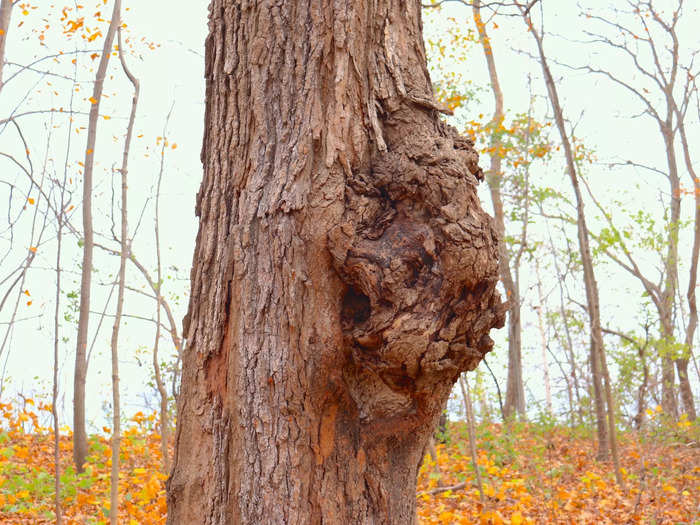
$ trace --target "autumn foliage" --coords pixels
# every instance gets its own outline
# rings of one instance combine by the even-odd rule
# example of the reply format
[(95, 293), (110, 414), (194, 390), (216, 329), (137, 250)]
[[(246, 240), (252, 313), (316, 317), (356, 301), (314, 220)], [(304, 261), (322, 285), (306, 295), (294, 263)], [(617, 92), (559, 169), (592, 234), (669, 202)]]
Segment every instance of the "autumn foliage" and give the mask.
[[(485, 501), (480, 501), (468, 452), (467, 432), (464, 423), (451, 423), (444, 437), (446, 443), (437, 445), (437, 466), (427, 455), (420, 473), (417, 498), (420, 524), (443, 524), (626, 523), (692, 523), (700, 493), (700, 452), (697, 439), (698, 426), (683, 420), (670, 426), (659, 412), (652, 411), (652, 421), (644, 433), (622, 435), (622, 454), (624, 473), (629, 489), (625, 495), (616, 485), (609, 466), (596, 461), (590, 438), (584, 432), (553, 425), (512, 423), (509, 433), (501, 424), (482, 424), (478, 432), (479, 466), (484, 482)], [(53, 523), (53, 430), (45, 426), (50, 420), (50, 406), (30, 399), (20, 399), (16, 403), (0, 403), (0, 523)], [(121, 446), (120, 515), (128, 525), (166, 523), (165, 484), (156, 416), (138, 412), (128, 421)], [(108, 522), (110, 462), (109, 427), (91, 436), (87, 468), (83, 474), (76, 474), (72, 466), (72, 440), (67, 428), (62, 430), (60, 443), (63, 511), (68, 524), (99, 524)], [(462, 483), (467, 486), (454, 490), (440, 489)]]
[[(46, 427), (51, 419), (51, 406), (28, 398), (13, 404), (0, 403), (0, 523), (54, 523), (53, 429)], [(129, 525), (164, 523), (166, 514), (165, 493), (165, 481), (167, 477), (161, 470), (160, 436), (156, 432), (156, 416), (137, 412), (128, 422), (122, 434), (120, 485), (120, 518)], [(60, 448), (61, 480), (61, 496), (65, 524), (100, 524), (109, 522), (111, 449), (109, 443), (111, 429), (104, 427), (101, 433), (90, 436), (87, 463), (84, 473), (77, 474), (72, 463), (72, 436), (68, 428), (61, 429)]]
[[(479, 468), (483, 477), (485, 501), (481, 502), (476, 488), (468, 450), (466, 427), (460, 423), (451, 426), (446, 444), (437, 445), (437, 466), (426, 457), (418, 482), (419, 516), (423, 524), (513, 524), (565, 523), (580, 524), (664, 523), (691, 523), (698, 510), (697, 504), (700, 493), (700, 452), (697, 439), (697, 427), (683, 419), (671, 427), (662, 422), (659, 412), (653, 412), (657, 423), (645, 434), (630, 433), (621, 435), (621, 456), (628, 492), (624, 493), (616, 483), (609, 465), (596, 461), (590, 435), (563, 427), (544, 424), (512, 423), (509, 433), (501, 424), (483, 424), (478, 432)], [(439, 491), (438, 484), (445, 487), (458, 485), (466, 481), (465, 489)]]

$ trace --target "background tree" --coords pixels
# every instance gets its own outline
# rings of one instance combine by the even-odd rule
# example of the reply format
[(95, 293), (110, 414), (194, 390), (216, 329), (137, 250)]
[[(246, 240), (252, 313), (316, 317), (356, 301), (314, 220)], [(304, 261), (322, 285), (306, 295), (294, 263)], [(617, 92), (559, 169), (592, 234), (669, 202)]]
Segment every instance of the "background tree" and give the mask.
[[(623, 255), (612, 258), (638, 279), (651, 298), (658, 312), (660, 327), (659, 353), (662, 363), (663, 406), (667, 414), (677, 418), (678, 410), (675, 392), (674, 361), (678, 372), (681, 396), (685, 410), (691, 419), (695, 419), (695, 404), (688, 376), (688, 365), (692, 344), (677, 344), (676, 330), (678, 314), (677, 296), (679, 284), (679, 250), (681, 219), (681, 175), (676, 151), (679, 132), (684, 123), (698, 70), (694, 66), (695, 51), (685, 49), (676, 29), (685, 1), (677, 0), (667, 18), (652, 0), (629, 1), (632, 17), (613, 9), (610, 17), (586, 13), (587, 18), (595, 21), (613, 35), (603, 32), (585, 31), (592, 43), (608, 47), (627, 58), (640, 78), (626, 78), (622, 73), (597, 66), (584, 66), (579, 69), (602, 75), (642, 103), (642, 115), (653, 119), (661, 135), (667, 165), (665, 170), (650, 170), (667, 178), (669, 213), (664, 217), (665, 241), (661, 263), (662, 271), (661, 282), (657, 283), (644, 272), (633, 255), (624, 244), (624, 238), (617, 239), (614, 233), (604, 239), (609, 243), (617, 244)], [(688, 146), (683, 149), (695, 186)], [(647, 169), (651, 167), (630, 159), (627, 164)], [(694, 276), (691, 263), (691, 283), (698, 281), (696, 270)], [(615, 233), (610, 216), (606, 214)], [(682, 65), (687, 58), (688, 65)]]
[[(494, 100), (494, 112), (488, 128), (490, 132), (490, 167), (486, 175), (493, 205), (495, 225), (501, 240), (499, 244), (499, 268), (501, 279), (505, 289), (508, 302), (508, 371), (504, 409), (505, 417), (511, 417), (517, 412), (521, 418), (525, 416), (525, 396), (523, 383), (522, 348), (522, 331), (520, 315), (521, 298), (520, 294), (519, 279), (514, 279), (511, 269), (511, 260), (506, 240), (506, 232), (503, 203), (501, 192), (504, 175), (502, 168), (503, 151), (502, 130), (505, 117), (503, 96), (496, 66), (494, 53), (481, 14), (481, 0), (473, 0), (473, 18), (486, 61)], [(514, 259), (516, 269), (526, 246), (523, 241)]]
[(565, 154), (567, 169), (576, 199), (578, 241), (584, 276), (591, 342), (591, 364), (598, 397), (602, 397), (602, 388), (600, 384), (604, 378), (608, 420), (608, 426), (605, 430), (604, 412), (601, 403), (597, 403), (597, 419), (599, 443), (599, 456), (606, 457), (608, 438), (615, 468), (615, 474), (619, 486), (624, 484), (620, 468), (616, 439), (615, 411), (605, 353), (600, 320), (600, 302), (589, 242), (589, 235), (583, 201), (572, 143), (567, 130), (562, 108), (555, 83), (549, 67), (543, 44), (543, 31), (535, 28), (530, 12), (530, 5), (519, 4), (519, 9), (528, 30), (535, 40), (546, 87)]
[(84, 166), (82, 200), (83, 238), (83, 253), (80, 292), (80, 304), (76, 348), (74, 382), (73, 417), (73, 452), (76, 469), (82, 472), (88, 450), (85, 411), (86, 378), (88, 365), (87, 354), (88, 332), (90, 313), (90, 304), (93, 261), (94, 238), (92, 211), (93, 173), (98, 118), (105, 77), (119, 20), (119, 0), (115, 0), (110, 24), (106, 33), (103, 48), (94, 83), (88, 127)]

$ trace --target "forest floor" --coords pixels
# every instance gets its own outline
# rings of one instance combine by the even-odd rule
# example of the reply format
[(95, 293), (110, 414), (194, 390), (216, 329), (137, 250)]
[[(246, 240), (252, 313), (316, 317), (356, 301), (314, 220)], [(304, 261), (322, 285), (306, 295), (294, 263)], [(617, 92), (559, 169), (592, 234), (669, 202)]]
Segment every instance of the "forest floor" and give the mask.
[[(427, 455), (419, 476), (417, 500), (419, 520), (421, 524), (537, 524), (541, 523), (604, 524), (644, 523), (653, 524), (700, 524), (700, 447), (698, 443), (699, 425), (682, 420), (672, 425), (651, 424), (645, 434), (625, 433), (620, 436), (621, 459), (626, 490), (617, 487), (610, 463), (597, 462), (590, 432), (550, 424), (514, 423), (508, 433), (500, 424), (483, 424), (477, 429), (478, 463), (483, 480), (484, 502), (480, 501), (474, 478), (465, 426), (460, 423), (449, 424), (445, 442), (437, 445), (437, 465)], [(49, 428), (50, 406), (27, 399), (14, 404), (0, 404), (0, 524), (30, 524), (54, 523), (53, 438)], [(166, 508), (160, 444), (155, 416), (138, 413), (125, 426), (121, 450), (122, 466), (120, 480), (120, 521), (129, 525), (165, 523)], [(60, 439), (60, 454), (63, 512), (67, 524), (108, 524), (110, 466), (109, 429), (105, 427), (102, 434), (90, 438), (90, 454), (85, 471), (78, 475), (72, 467), (72, 444), (67, 431)], [(437, 487), (460, 485), (464, 487), (444, 491)]]
[[(581, 524), (700, 524), (700, 444), (698, 440), (698, 425), (683, 419), (672, 425), (651, 424), (645, 433), (624, 433), (619, 436), (621, 466), (626, 490), (617, 486), (611, 463), (598, 461), (590, 430), (575, 430), (557, 425), (513, 423), (508, 433), (501, 424), (481, 425), (477, 430), (478, 462), (485, 500), (480, 500), (470, 456), (466, 426), (458, 423), (450, 425), (446, 442), (437, 446), (437, 465), (427, 456), (419, 476), (418, 489), (418, 513), (422, 524), (538, 524), (542, 523)], [(439, 492), (436, 488), (463, 484), (466, 488)]]

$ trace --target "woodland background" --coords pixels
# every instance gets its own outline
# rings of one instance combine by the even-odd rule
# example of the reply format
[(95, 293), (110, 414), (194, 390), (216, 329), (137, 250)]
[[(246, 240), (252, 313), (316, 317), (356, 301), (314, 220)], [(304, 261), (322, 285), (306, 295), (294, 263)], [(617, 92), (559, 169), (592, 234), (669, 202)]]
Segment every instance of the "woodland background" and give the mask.
[[(485, 1), (478, 15), (469, 1), (451, 0), (425, 5), (425, 43), (437, 98), (453, 113), (447, 120), (475, 141), (489, 181), (479, 190), (486, 210), (500, 197), (511, 278), (502, 291), (520, 307), (520, 327), (495, 332), (496, 348), (457, 388), (419, 479), (419, 514), (426, 523), (582, 521), (692, 522), (698, 520), (699, 430), (695, 412), (700, 388), (696, 303), (700, 194), (697, 166), (700, 125), (698, 4), (689, 1), (537, 2), (530, 4)], [(137, 523), (162, 522), (165, 511), (163, 493), (174, 421), (191, 258), (195, 234), (194, 200), (201, 177), (203, 39), (206, 35), (206, 2), (124, 2), (118, 19), (109, 0), (67, 4), (2, 0), (0, 15), (0, 433), (0, 518), (4, 522), (54, 522), (57, 504), (68, 523), (107, 520), (118, 495), (122, 517)], [(552, 100), (541, 66), (545, 60), (551, 70), (581, 186), (600, 304), (611, 399), (596, 394), (596, 376), (604, 385), (603, 371), (591, 361), (591, 336), (577, 232), (579, 220)], [(87, 451), (83, 468), (73, 464), (73, 383), (85, 273), (91, 275), (91, 306), (85, 309)], [(83, 272), (85, 178), (92, 171), (91, 201), (95, 249), (92, 272)], [(608, 438), (598, 433), (605, 410), (612, 414), (619, 440), (619, 461), (611, 462)], [(121, 465), (109, 441), (121, 424)], [(475, 455), (469, 447), (469, 407), (473, 413)], [(118, 365), (119, 398), (112, 396), (114, 364)], [(139, 97), (132, 117), (134, 86), (128, 75), (139, 81)], [(684, 370), (689, 399), (678, 388)], [(101, 64), (105, 67), (102, 93), (97, 92)], [(123, 211), (128, 211), (127, 234), (122, 234)], [(119, 465), (119, 484), (109, 469)]]

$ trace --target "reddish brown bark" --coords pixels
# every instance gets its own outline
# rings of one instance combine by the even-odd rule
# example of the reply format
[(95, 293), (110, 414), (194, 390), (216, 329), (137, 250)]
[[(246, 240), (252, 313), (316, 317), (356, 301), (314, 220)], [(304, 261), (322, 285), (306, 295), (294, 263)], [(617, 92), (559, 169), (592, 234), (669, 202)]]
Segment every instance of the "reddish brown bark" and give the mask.
[(474, 368), (492, 345), (488, 331), (503, 324), (504, 310), (495, 288), (498, 276), (497, 237), (489, 218), (481, 209), (475, 190), (481, 174), (472, 145), (440, 121), (425, 63), (419, 1), (246, 3), (212, 0), (206, 52), (207, 96), (203, 158), (205, 174), (196, 205), (201, 224), (194, 257), (190, 308), (184, 324), (186, 338), (173, 471), (168, 483), (169, 523), (412, 523), (415, 518), (415, 484), (418, 467), (447, 397), (461, 371)]

